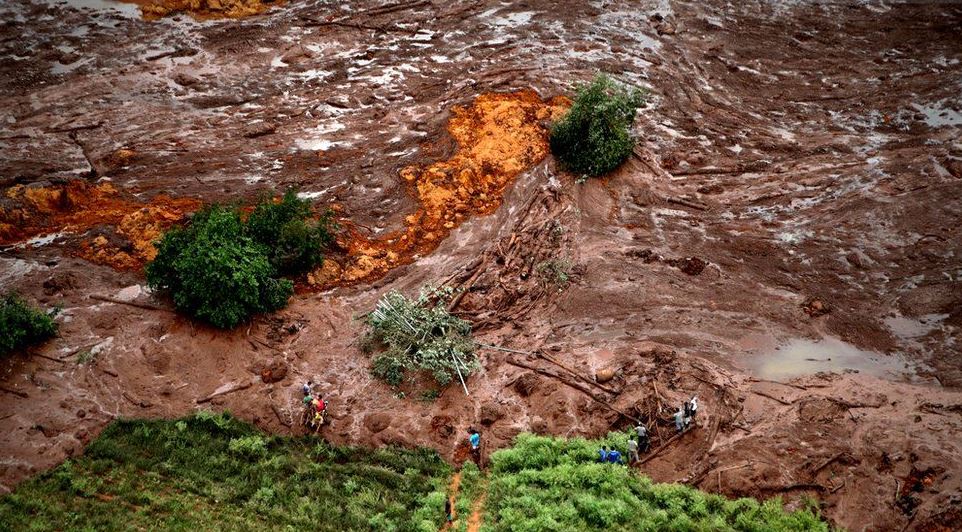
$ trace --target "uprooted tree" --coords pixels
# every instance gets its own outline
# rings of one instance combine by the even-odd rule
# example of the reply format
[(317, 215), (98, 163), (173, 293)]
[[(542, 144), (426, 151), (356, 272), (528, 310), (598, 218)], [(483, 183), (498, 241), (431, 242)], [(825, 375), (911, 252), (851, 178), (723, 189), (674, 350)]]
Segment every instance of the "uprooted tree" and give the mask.
[(644, 102), (644, 93), (640, 90), (623, 85), (600, 73), (590, 84), (579, 86), (573, 105), (567, 113), (550, 128), (550, 149), (567, 170), (589, 176), (599, 176), (614, 170), (630, 156), (634, 145), (630, 130), (637, 110)]
[(412, 380), (418, 372), (429, 372), (440, 386), (445, 386), (457, 377), (463, 385), (465, 379), (480, 367), (476, 354), (476, 345), (471, 336), (471, 324), (451, 314), (444, 305), (452, 298), (453, 290), (449, 288), (433, 289), (422, 289), (417, 299), (411, 299), (396, 291), (392, 291), (382, 297), (375, 309), (363, 318), (369, 328), (362, 344), (366, 352), (378, 352), (372, 363), (372, 374), (394, 386), (401, 385), (406, 375)]

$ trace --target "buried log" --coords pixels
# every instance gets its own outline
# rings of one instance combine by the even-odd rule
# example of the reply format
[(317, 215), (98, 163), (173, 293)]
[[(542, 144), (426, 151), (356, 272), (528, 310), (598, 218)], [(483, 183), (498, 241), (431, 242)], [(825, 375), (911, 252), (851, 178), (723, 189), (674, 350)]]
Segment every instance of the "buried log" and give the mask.
[(778, 402), (784, 405), (789, 406), (793, 404), (794, 400), (790, 402), (785, 400), (766, 393), (755, 390), (749, 390), (750, 392), (767, 398)]
[(544, 376), (555, 379), (566, 385), (583, 393), (601, 405), (627, 419), (640, 423), (641, 420), (622, 411), (612, 406), (606, 401), (598, 397), (587, 388), (564, 377), (556, 373), (532, 366), (516, 360), (506, 358), (505, 360), (508, 364), (527, 369)]
[(0, 386), (0, 391), (16, 395), (22, 398), (29, 398), (29, 393), (13, 389), (2, 386)]
[(637, 463), (638, 466), (642, 465), (646, 463), (659, 455), (673, 443), (683, 436), (687, 431), (680, 433), (675, 435), (670, 438), (663, 444), (646, 457), (638, 462)]
[(197, 399), (195, 403), (200, 404), (208, 402), (217, 397), (225, 395), (246, 389), (252, 387), (252, 382), (248, 382), (246, 383), (236, 384), (226, 389), (216, 391), (209, 395), (203, 398)]
[(596, 387), (611, 395), (617, 395), (619, 392), (603, 385), (593, 380), (583, 376), (574, 370), (558, 362), (551, 357), (540, 351), (531, 352), (513, 349), (487, 344), (477, 344), (481, 347), (511, 353), (539, 357), (565, 370), (574, 377), (586, 383)]
[(103, 296), (95, 294), (91, 294), (88, 298), (92, 299), (112, 303), (130, 306), (147, 310), (160, 311), (175, 313), (174, 310), (150, 304), (144, 303), (133, 302), (107, 296)]

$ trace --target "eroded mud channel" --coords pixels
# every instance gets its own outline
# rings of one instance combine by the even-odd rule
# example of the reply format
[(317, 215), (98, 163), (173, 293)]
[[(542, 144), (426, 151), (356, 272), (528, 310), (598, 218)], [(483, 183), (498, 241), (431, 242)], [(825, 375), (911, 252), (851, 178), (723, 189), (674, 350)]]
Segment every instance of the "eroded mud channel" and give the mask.
[[(828, 519), (850, 529), (936, 529), (959, 523), (962, 494), (962, 363), (959, 358), (962, 318), (962, 149), (959, 114), (962, 109), (962, 9), (952, 4), (643, 2), (405, 3), (292, 1), (232, 14), (166, 12), (145, 19), (135, 3), (28, 1), (0, 5), (0, 94), (0, 286), (44, 305), (62, 305), (59, 336), (35, 352), (3, 361), (0, 403), (0, 481), (5, 489), (77, 452), (117, 416), (177, 416), (200, 407), (226, 409), (271, 431), (292, 432), (301, 380), (320, 382), (334, 417), (323, 437), (338, 443), (428, 445), (454, 460), (465, 428), (480, 425), (491, 449), (507, 444), (520, 431), (594, 436), (627, 421), (549, 374), (558, 369), (543, 358), (493, 350), (482, 351), (483, 371), (467, 381), (471, 396), (452, 386), (431, 402), (403, 396), (371, 377), (357, 342), (360, 316), (389, 288), (411, 293), (428, 283), (467, 289), (455, 311), (473, 323), (478, 341), (528, 353), (539, 350), (594, 382), (583, 384), (627, 416), (653, 420), (654, 447), (671, 437), (671, 411), (695, 393), (705, 413), (700, 425), (642, 467), (655, 480), (683, 482), (731, 496), (818, 498)], [(152, 257), (152, 239), (208, 201), (251, 203), (263, 192), (295, 186), (320, 209), (333, 208), (343, 228), (326, 266), (299, 281), (302, 289), (286, 310), (227, 333), (189, 322), (144, 288), (142, 265)], [(564, 110), (570, 82), (590, 79), (600, 69), (651, 91), (635, 125), (639, 143), (630, 161), (610, 176), (578, 183), (550, 158), (545, 127)], [(571, 281), (558, 286), (538, 266), (553, 261), (571, 263)], [(240, 384), (251, 385), (198, 406), (197, 399)]]

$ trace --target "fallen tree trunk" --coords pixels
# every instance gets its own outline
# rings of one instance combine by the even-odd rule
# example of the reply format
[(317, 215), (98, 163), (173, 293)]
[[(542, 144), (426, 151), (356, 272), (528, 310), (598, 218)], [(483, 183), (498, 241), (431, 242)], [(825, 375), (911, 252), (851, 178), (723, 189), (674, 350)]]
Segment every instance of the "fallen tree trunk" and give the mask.
[(249, 388), (253, 385), (250, 381), (246, 383), (237, 384), (225, 390), (221, 391), (217, 391), (203, 398), (197, 399), (196, 402), (198, 404), (206, 403), (217, 397), (225, 395)]
[(512, 365), (533, 371), (544, 376), (555, 379), (570, 387), (583, 393), (606, 408), (626, 418), (637, 422), (641, 421), (637, 418), (627, 414), (612, 406), (606, 401), (597, 397), (595, 394), (583, 386), (555, 373), (539, 368), (508, 358), (506, 362)]

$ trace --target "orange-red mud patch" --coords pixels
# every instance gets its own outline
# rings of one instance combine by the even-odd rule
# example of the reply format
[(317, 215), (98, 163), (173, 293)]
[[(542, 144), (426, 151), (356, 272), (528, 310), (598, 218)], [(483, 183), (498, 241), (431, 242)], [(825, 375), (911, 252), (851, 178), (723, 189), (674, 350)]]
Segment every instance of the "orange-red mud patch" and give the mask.
[(262, 13), (272, 7), (281, 4), (281, 1), (259, 0), (123, 0), (140, 5), (143, 18), (147, 20), (157, 20), (163, 17), (179, 13), (186, 13), (197, 19), (242, 18)]
[(532, 89), (517, 92), (483, 94), (467, 106), (454, 108), (447, 129), (459, 146), (451, 158), (428, 165), (405, 167), (400, 173), (419, 205), (416, 211), (405, 218), (405, 228), (380, 238), (372, 238), (348, 223), (339, 243), (348, 252), (339, 265), (326, 260), (325, 266), (308, 275), (308, 284), (317, 287), (353, 284), (377, 279), (395, 267), (412, 262), (416, 257), (432, 252), (450, 232), (471, 216), (489, 214), (500, 206), (505, 188), (520, 174), (541, 161), (549, 152), (548, 133), (542, 121), (556, 118), (566, 110), (569, 101), (560, 97), (544, 101)]
[(201, 206), (201, 201), (184, 198), (175, 199), (160, 194), (147, 203), (124, 196), (110, 184), (93, 185), (81, 180), (75, 180), (63, 185), (44, 187), (26, 187), (18, 185), (7, 189), (4, 194), (5, 208), (0, 208), (0, 244), (5, 245), (25, 242), (34, 237), (55, 233), (82, 235), (99, 226), (104, 226), (105, 233), (82, 240), (76, 253), (83, 258), (120, 269), (138, 269), (157, 255), (153, 242), (159, 239), (164, 230)]

